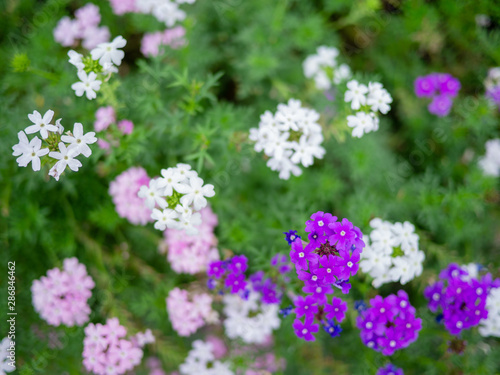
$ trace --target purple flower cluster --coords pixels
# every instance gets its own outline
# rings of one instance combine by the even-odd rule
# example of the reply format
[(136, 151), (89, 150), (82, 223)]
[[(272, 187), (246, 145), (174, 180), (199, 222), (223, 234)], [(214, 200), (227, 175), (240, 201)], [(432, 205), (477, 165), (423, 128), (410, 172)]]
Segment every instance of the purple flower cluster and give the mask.
[(461, 87), (459, 80), (446, 73), (432, 73), (426, 76), (421, 76), (416, 79), (414, 83), (415, 93), (418, 97), (425, 97), (432, 98), (432, 101), (428, 107), (429, 112), (440, 117), (447, 116), (449, 113), (453, 104), (452, 98), (456, 97)]
[[(291, 244), (290, 259), (295, 266), (298, 277), (305, 285), (302, 290), (309, 295), (305, 297), (299, 296), (294, 300), (296, 318), (293, 327), (297, 336), (307, 341), (315, 340), (313, 334), (319, 330), (319, 324), (314, 323), (315, 319), (323, 325), (324, 330), (333, 337), (338, 336), (341, 330), (335, 322), (343, 322), (348, 305), (339, 298), (333, 297), (331, 304), (328, 303), (327, 294), (333, 294), (333, 286), (340, 288), (344, 294), (348, 294), (350, 287), (349, 278), (357, 273), (360, 255), (365, 245), (362, 239), (362, 232), (345, 218), (337, 222), (337, 217), (320, 211), (313, 214), (305, 224), (305, 230), (308, 234), (309, 243), (304, 243), (295, 231), (285, 232), (286, 240)], [(304, 316), (304, 323), (299, 319)]]
[(499, 109), (500, 111), (500, 86), (496, 86), (496, 87), (491, 88), (486, 91), (486, 96), (494, 102), (495, 104)]
[(396, 350), (405, 348), (415, 341), (422, 326), (422, 322), (420, 318), (416, 318), (415, 313), (416, 311), (414, 307), (410, 305), (407, 293), (400, 289), (396, 295), (392, 294), (385, 298), (377, 296), (370, 301), (371, 307), (361, 312), (357, 319), (357, 326), (361, 331), (361, 338), (363, 343), (368, 347), (380, 352), (384, 355), (392, 355)]
[[(220, 293), (223, 293), (226, 288), (233, 294), (245, 291), (247, 284), (244, 274), (248, 267), (248, 262), (247, 257), (243, 255), (239, 255), (223, 261), (216, 261), (209, 264), (207, 271), (207, 275), (209, 276), (208, 285), (209, 289), (214, 289), (221, 284)], [(219, 278), (222, 282), (218, 283)]]
[(486, 306), (486, 301), (490, 288), (500, 287), (500, 279), (493, 280), (491, 274), (487, 273), (481, 279), (473, 278), (467, 271), (456, 264), (452, 263), (438, 275), (441, 280), (428, 286), (424, 291), (424, 295), (429, 301), (428, 306), (431, 311), (436, 312), (440, 307), (442, 310), (442, 321), (449, 332), (453, 335), (458, 335), (463, 330), (478, 325), (481, 320), (488, 318), (488, 312)]
[(386, 366), (379, 368), (376, 374), (377, 375), (404, 375), (404, 373), (402, 369), (398, 368), (392, 364), (388, 363)]

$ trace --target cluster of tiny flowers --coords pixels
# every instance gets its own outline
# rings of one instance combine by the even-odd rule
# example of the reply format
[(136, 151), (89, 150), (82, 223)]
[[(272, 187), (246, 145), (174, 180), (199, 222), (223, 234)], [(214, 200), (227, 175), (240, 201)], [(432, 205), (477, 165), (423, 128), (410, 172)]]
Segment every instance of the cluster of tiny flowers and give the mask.
[(486, 88), (486, 96), (500, 109), (500, 67), (497, 67), (489, 69), (487, 78), (486, 78), (484, 83)]
[(86, 267), (78, 262), (77, 258), (68, 258), (63, 261), (63, 270), (56, 268), (47, 271), (47, 276), (42, 276), (39, 281), (35, 279), (31, 287), (32, 301), (35, 309), (47, 323), (54, 326), (58, 326), (62, 324), (68, 326), (80, 326), (87, 322), (91, 311), (87, 301), (92, 295), (91, 290), (94, 286), (93, 280), (87, 273)]
[(208, 203), (205, 197), (213, 197), (215, 194), (213, 185), (209, 184), (205, 184), (196, 171), (192, 170), (190, 165), (178, 163), (176, 167), (161, 170), (162, 177), (155, 178), (150, 180), (149, 185), (141, 187), (139, 191), (138, 196), (144, 199), (146, 206), (152, 210), (151, 218), (155, 220), (154, 228), (163, 231), (167, 228), (183, 230), (189, 235), (193, 235), (198, 233), (197, 227), (200, 225), (202, 220), (201, 215), (198, 211), (207, 206)]
[(206, 342), (199, 340), (195, 340), (192, 345), (192, 348), (184, 362), (179, 368), (181, 374), (184, 375), (235, 375), (234, 374), (229, 363), (218, 361), (215, 357), (213, 344), (210, 342)]
[[(39, 171), (41, 168), (41, 157), (45, 157), (43, 161), (51, 166), (48, 174), (53, 177), (58, 181), (61, 174), (65, 171), (67, 167), (76, 172), (82, 165), (80, 161), (75, 158), (81, 154), (86, 157), (90, 156), (92, 152), (88, 145), (96, 142), (95, 133), (91, 132), (83, 134), (83, 126), (80, 122), (74, 124), (73, 132), (68, 131), (64, 134), (64, 128), (61, 124), (61, 119), (58, 119), (55, 124), (51, 124), (55, 111), (49, 110), (42, 116), (37, 110), (28, 115), (29, 120), (34, 123), (18, 133), (19, 143), (13, 146), (13, 156), (19, 156), (16, 161), (20, 167), (26, 167), (30, 162), (34, 171)], [(36, 135), (33, 139), (29, 140), (26, 134), (31, 134), (40, 132), (41, 140)], [(42, 149), (42, 140), (47, 146)]]
[(252, 290), (246, 293), (246, 299), (237, 294), (228, 294), (223, 297), (224, 311), (226, 318), (224, 321), (225, 333), (231, 339), (241, 338), (246, 344), (263, 344), (268, 338), (274, 330), (279, 328), (281, 322), (278, 316), (279, 308), (279, 304), (266, 303), (262, 303), (262, 298), (260, 294)]
[(347, 64), (339, 64), (337, 58), (339, 54), (339, 49), (332, 47), (321, 46), (317, 48), (316, 54), (308, 56), (303, 63), (303, 67), (304, 75), (308, 78), (313, 78), (315, 82), (316, 87), (321, 90), (327, 90), (331, 88), (332, 84), (338, 85), (351, 77), (351, 70)]
[(366, 247), (361, 257), (360, 267), (363, 272), (367, 273), (374, 278), (372, 285), (377, 288), (385, 283), (392, 282), (399, 282), (404, 285), (416, 277), (421, 275), (423, 269), (422, 265), (426, 255), (419, 248), (419, 237), (415, 232), (415, 227), (409, 222), (399, 223), (401, 222), (392, 223), (376, 218), (371, 221), (370, 225), (373, 229), (367, 241)]
[(376, 374), (377, 375), (404, 375), (404, 373), (402, 369), (398, 368), (392, 364), (388, 363), (386, 366), (379, 368)]
[[(118, 138), (122, 135), (130, 135), (134, 129), (134, 125), (132, 121), (125, 119), (116, 122), (116, 112), (112, 106), (108, 106), (104, 107), (100, 107), (95, 114), (96, 119), (94, 123), (94, 128), (97, 133), (110, 129), (104, 135), (106, 139), (100, 138), (97, 140), (97, 144), (101, 149), (110, 150), (111, 145), (118, 146), (119, 142)], [(119, 132), (114, 131), (115, 127), (110, 128), (114, 123)]]
[(378, 113), (387, 114), (391, 108), (389, 104), (392, 103), (393, 99), (387, 90), (383, 88), (383, 84), (376, 82), (369, 82), (368, 86), (361, 84), (356, 80), (352, 80), (347, 83), (347, 90), (344, 95), (344, 101), (350, 104), (351, 109), (357, 112), (353, 115), (347, 116), (347, 124), (352, 130), (352, 136), (360, 138), (365, 134), (379, 129), (379, 121)]
[(108, 81), (112, 74), (118, 72), (118, 66), (120, 66), (125, 53), (120, 49), (126, 45), (126, 41), (122, 36), (118, 36), (112, 42), (100, 43), (90, 51), (90, 56), (85, 56), (73, 50), (68, 51), (69, 62), (77, 68), (77, 75), (80, 81), (72, 84), (71, 88), (75, 91), (75, 95), (81, 97), (84, 93), (89, 100), (95, 99), (97, 96), (96, 92), (100, 90), (102, 83)]
[(218, 223), (217, 217), (208, 206), (200, 210), (201, 218), (201, 223), (198, 228), (198, 235), (187, 235), (183, 230), (175, 229), (167, 229), (164, 233), (164, 240), (160, 246), (160, 253), (167, 253), (167, 258), (173, 270), (178, 273), (183, 273), (194, 274), (206, 271), (209, 263), (220, 259), (218, 251), (216, 247), (217, 243), (217, 239), (214, 234), (214, 229)]
[(500, 176), (500, 139), (493, 139), (486, 142), (485, 146), (486, 152), (485, 156), (480, 159), (478, 163), (484, 174), (487, 175), (496, 177)]
[(486, 302), (486, 308), (488, 312), (488, 315), (486, 319), (481, 320), (479, 328), (479, 333), (483, 336), (491, 336), (500, 337), (500, 288), (496, 287), (491, 289), (488, 295)]
[(428, 107), (429, 112), (438, 116), (443, 117), (448, 115), (453, 104), (453, 98), (456, 97), (461, 87), (459, 80), (446, 73), (432, 73), (426, 76), (420, 76), (415, 80), (414, 85), (415, 93), (417, 97), (423, 97), (432, 98), (432, 100)]
[(180, 336), (188, 336), (194, 333), (201, 327), (208, 323), (214, 323), (218, 321), (217, 313), (213, 311), (211, 306), (212, 302), (212, 297), (205, 293), (197, 294), (191, 294), (184, 290), (175, 287), (169, 294), (166, 301), (168, 315), (174, 329)]
[(110, 183), (109, 192), (115, 205), (115, 209), (119, 216), (125, 218), (131, 223), (137, 225), (144, 225), (152, 221), (151, 216), (151, 210), (144, 205), (143, 199), (139, 198), (138, 194), (140, 187), (149, 183), (150, 179), (146, 171), (140, 167), (132, 167), (120, 174)]
[[(15, 362), (15, 343), (6, 336), (0, 343), (0, 375), (4, 375), (13, 371), (16, 369)], [(13, 345), (10, 345), (12, 341)]]
[(246, 292), (247, 282), (245, 276), (245, 272), (248, 267), (248, 262), (247, 257), (243, 255), (239, 255), (223, 261), (219, 260), (210, 263), (207, 270), (207, 276), (209, 277), (208, 284), (209, 289), (217, 289), (219, 294), (224, 294), (225, 290), (233, 294)]
[(173, 27), (177, 22), (185, 20), (186, 14), (183, 10), (179, 8), (179, 5), (186, 3), (193, 4), (196, 0), (136, 0), (136, 8), (139, 12), (147, 14), (151, 14), (159, 21), (164, 23), (168, 27)]
[(90, 3), (75, 11), (75, 19), (73, 20), (68, 17), (63, 17), (58, 23), (53, 32), (55, 41), (66, 47), (76, 47), (78, 40), (82, 40), (82, 45), (85, 49), (90, 50), (96, 47), (98, 44), (108, 42), (110, 37), (109, 29), (106, 26), (98, 27), (101, 20), (99, 9), (96, 5)]
[(488, 318), (488, 311), (486, 305), (488, 293), (491, 288), (496, 288), (500, 286), (500, 279), (492, 280), (491, 274), (487, 273), (479, 279), (477, 272), (466, 269), (452, 262), (447, 268), (442, 271), (439, 276), (440, 280), (426, 287), (423, 295), (429, 300), (428, 307), (432, 312), (436, 312), (439, 308), (442, 309), (442, 321), (447, 329), (452, 335), (456, 335), (460, 334), (462, 330), (468, 329), (479, 324), (481, 320)]
[(388, 356), (393, 354), (397, 350), (408, 347), (412, 342), (416, 341), (419, 332), (422, 326), (422, 322), (420, 318), (416, 318), (415, 309), (409, 302), (408, 295), (402, 290), (398, 290), (397, 295), (392, 294), (385, 298), (377, 296), (370, 301), (371, 307), (363, 310), (357, 320), (357, 327), (361, 330), (360, 335), (363, 343), (368, 347), (380, 352), (384, 355)]
[(285, 360), (282, 358), (276, 358), (275, 353), (266, 353), (256, 358), (251, 365), (251, 368), (247, 369), (244, 373), (244, 375), (254, 375), (273, 374), (285, 370), (286, 364)]
[[(335, 321), (340, 322), (344, 319), (347, 306), (340, 298), (333, 297), (331, 304), (328, 303), (327, 294), (333, 293), (333, 286), (340, 288), (344, 294), (349, 292), (350, 287), (349, 278), (357, 273), (359, 259), (365, 245), (362, 239), (362, 232), (345, 218), (338, 222), (337, 217), (320, 211), (313, 214), (305, 224), (305, 230), (308, 234), (309, 243), (304, 242), (294, 231), (285, 233), (287, 242), (291, 244), (290, 259), (295, 266), (298, 278), (304, 282), (303, 292), (308, 293), (306, 297), (299, 296), (294, 301), (296, 318), (293, 327), (297, 336), (307, 341), (315, 340), (313, 334), (319, 330), (319, 325), (314, 323), (315, 318), (322, 324), (325, 331), (333, 337), (338, 336), (341, 330)], [(299, 319), (304, 316), (304, 323)]]
[(186, 44), (185, 38), (186, 31), (183, 26), (178, 26), (171, 29), (167, 29), (162, 32), (148, 33), (144, 34), (143, 38), (141, 42), (141, 51), (144, 55), (149, 57), (154, 56), (158, 56), (161, 50), (160, 46), (169, 46), (174, 49), (178, 49)]
[(250, 129), (249, 139), (256, 142), (254, 147), (257, 152), (263, 151), (269, 158), (267, 165), (272, 171), (278, 171), (280, 179), (289, 179), (291, 174), (298, 176), (302, 173), (299, 163), (307, 168), (313, 164), (315, 158), (319, 159), (323, 158), (325, 151), (321, 145), (323, 141), (322, 129), (318, 123), (319, 115), (316, 111), (301, 106), (300, 100), (290, 99), (288, 104), (279, 104), (275, 115), (267, 110), (260, 118), (259, 127)]
[[(111, 318), (107, 320), (105, 325), (90, 323), (85, 329), (85, 334), (83, 354), (83, 364), (87, 371), (91, 372), (98, 375), (107, 375), (112, 374), (117, 375), (124, 374), (132, 369), (141, 362), (143, 356), (143, 352), (136, 336), (130, 340), (125, 339), (127, 332), (125, 327), (121, 326), (117, 318)], [(141, 342), (143, 344), (153, 341), (148, 337)]]

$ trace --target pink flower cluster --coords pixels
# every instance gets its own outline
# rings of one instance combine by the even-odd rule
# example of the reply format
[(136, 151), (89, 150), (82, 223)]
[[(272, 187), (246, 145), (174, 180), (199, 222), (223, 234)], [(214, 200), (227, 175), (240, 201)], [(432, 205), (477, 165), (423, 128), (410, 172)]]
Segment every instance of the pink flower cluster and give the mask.
[(167, 375), (165, 371), (163, 371), (161, 362), (158, 358), (154, 357), (151, 357), (147, 359), (146, 364), (149, 369), (149, 375)]
[(110, 4), (114, 14), (121, 15), (131, 12), (138, 12), (138, 10), (136, 6), (136, 0), (110, 0)]
[(149, 184), (150, 179), (145, 170), (140, 167), (132, 167), (127, 170), (116, 177), (116, 179), (110, 183), (109, 193), (112, 197), (115, 208), (119, 216), (125, 218), (133, 224), (137, 224), (144, 225), (152, 221), (151, 216), (151, 210), (144, 205), (144, 200), (139, 198), (137, 194), (141, 186)]
[(148, 33), (144, 34), (141, 44), (141, 51), (144, 55), (149, 57), (153, 56), (157, 56), (160, 52), (160, 46), (169, 46), (174, 49), (180, 48), (186, 44), (184, 37), (186, 32), (182, 26), (178, 26), (171, 29), (167, 29), (162, 32)]
[(53, 32), (55, 41), (59, 43), (64, 47), (75, 46), (79, 40), (82, 40), (82, 46), (89, 50), (95, 48), (98, 44), (108, 42), (110, 38), (110, 31), (106, 26), (98, 27), (101, 17), (98, 6), (90, 3), (75, 11), (75, 19), (71, 19), (68, 17), (63, 17), (58, 23)]
[(181, 336), (189, 336), (207, 323), (213, 322), (216, 318), (216, 313), (211, 309), (212, 297), (205, 293), (199, 294), (191, 294), (187, 291), (175, 287), (169, 294), (166, 300), (168, 315), (174, 329)]
[[(116, 123), (116, 113), (112, 106), (108, 106), (106, 107), (101, 107), (95, 112), (96, 120), (94, 123), (94, 128), (96, 132), (100, 132), (108, 129), (110, 125)], [(124, 119), (118, 122), (117, 125), (118, 128), (121, 133), (127, 135), (131, 134), (134, 128), (134, 125), (132, 121)], [(115, 139), (109, 133), (105, 135), (109, 141), (99, 138), (97, 142), (98, 146), (102, 149), (108, 150), (111, 148), (111, 144), (119, 144), (119, 140)]]
[[(202, 222), (198, 228), (199, 234), (191, 236), (186, 235), (185, 231), (176, 229), (168, 229), (164, 232), (165, 238), (165, 244), (168, 250), (167, 258), (170, 263), (173, 270), (178, 273), (183, 273), (194, 274), (200, 272), (204, 272), (207, 268), (210, 262), (220, 259), (219, 254), (216, 248), (217, 240), (213, 232), (218, 223), (217, 217), (209, 207), (205, 207), (200, 211)], [(162, 251), (162, 246), (159, 250)]]
[(62, 324), (70, 327), (76, 325), (80, 326), (87, 322), (91, 311), (86, 301), (92, 296), (91, 290), (95, 285), (92, 279), (87, 273), (86, 267), (78, 262), (77, 258), (68, 258), (63, 261), (63, 270), (56, 268), (47, 271), (47, 276), (42, 276), (40, 280), (35, 280), (32, 285), (31, 289), (34, 308), (47, 323), (54, 326), (58, 326)]
[(129, 340), (125, 339), (127, 332), (125, 327), (121, 326), (117, 318), (112, 318), (107, 320), (106, 325), (90, 323), (85, 329), (85, 334), (83, 356), (83, 364), (88, 371), (98, 375), (119, 375), (131, 370), (140, 363), (143, 356), (143, 352), (141, 348)]

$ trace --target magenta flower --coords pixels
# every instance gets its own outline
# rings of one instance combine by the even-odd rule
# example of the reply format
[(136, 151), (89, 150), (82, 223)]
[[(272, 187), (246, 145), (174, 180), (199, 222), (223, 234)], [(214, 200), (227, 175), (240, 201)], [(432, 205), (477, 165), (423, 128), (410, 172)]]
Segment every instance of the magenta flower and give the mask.
[(329, 226), (334, 232), (329, 238), (330, 245), (335, 246), (342, 247), (346, 247), (347, 244), (351, 244), (355, 238), (356, 234), (353, 229), (353, 224), (345, 218), (341, 222), (337, 222), (329, 224)]
[(329, 319), (335, 319), (339, 322), (342, 322), (345, 318), (345, 313), (347, 310), (347, 303), (341, 300), (341, 299), (337, 297), (333, 297), (332, 299), (332, 303), (330, 304), (326, 304), (324, 310), (327, 313), (326, 318)]
[(95, 112), (96, 120), (94, 123), (94, 127), (96, 132), (98, 132), (107, 129), (111, 124), (116, 122), (116, 115), (115, 111), (112, 106), (109, 106), (105, 107), (101, 107)]
[(294, 329), (297, 336), (307, 341), (315, 341), (315, 338), (313, 334), (314, 333), (318, 332), (319, 328), (319, 325), (315, 324), (313, 324), (313, 320), (311, 319), (308, 320), (306, 317), (305, 322), (306, 323), (302, 323), (300, 319), (295, 319), (294, 323), (292, 325)]
[(440, 117), (443, 117), (448, 115), (450, 111), (453, 104), (452, 100), (449, 96), (445, 95), (438, 95), (433, 98), (432, 102), (428, 105), (428, 109), (430, 113), (434, 114)]
[(302, 288), (303, 292), (311, 294), (312, 296), (319, 305), (322, 305), (326, 304), (327, 300), (327, 294), (329, 294), (333, 293), (333, 288), (329, 285), (325, 285), (323, 286), (306, 286)]
[(246, 286), (245, 275), (243, 274), (236, 274), (232, 273), (230, 274), (229, 274), (225, 281), (225, 286), (231, 289), (231, 293), (238, 293), (239, 291), (244, 290)]
[(230, 264), (228, 266), (231, 271), (236, 274), (243, 273), (246, 271), (248, 267), (247, 258), (245, 255), (241, 255), (237, 256), (234, 256), (231, 260)]
[(132, 133), (134, 126), (134, 124), (129, 120), (120, 120), (117, 125), (119, 129), (120, 129), (122, 133), (127, 135)]
[(315, 305), (316, 301), (314, 297), (310, 296), (305, 297), (299, 296), (294, 300), (295, 309), (294, 309), (297, 319), (305, 315), (306, 319), (313, 318), (318, 311), (318, 307), (319, 306)]
[(437, 88), (435, 80), (430, 76), (424, 76), (420, 77), (417, 77), (417, 78), (414, 83), (415, 90), (415, 94), (419, 97), (432, 97), (436, 92)]

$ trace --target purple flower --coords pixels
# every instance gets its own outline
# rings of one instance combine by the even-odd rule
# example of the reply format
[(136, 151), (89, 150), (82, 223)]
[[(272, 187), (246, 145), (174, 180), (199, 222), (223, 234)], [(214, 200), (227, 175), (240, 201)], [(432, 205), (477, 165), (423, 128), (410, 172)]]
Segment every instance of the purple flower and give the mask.
[(302, 291), (306, 293), (311, 293), (312, 295), (315, 299), (318, 304), (322, 305), (326, 303), (327, 301), (327, 296), (325, 295), (333, 293), (333, 290), (330, 285), (324, 285), (322, 286), (306, 286), (302, 288)]
[(303, 297), (298, 295), (294, 301), (295, 309), (295, 313), (297, 318), (305, 316), (307, 321), (308, 318), (314, 318), (314, 314), (318, 313), (318, 306), (316, 305), (316, 301), (314, 297), (310, 296)]
[(311, 248), (307, 246), (304, 250), (302, 239), (293, 242), (291, 246), (290, 256), (291, 262), (296, 265), (297, 270), (305, 270), (309, 268), (307, 262), (308, 260), (312, 261), (318, 256), (313, 253)]
[(238, 255), (240, 256), (234, 256), (231, 260), (231, 262), (228, 266), (229, 270), (236, 274), (243, 273), (246, 271), (248, 267), (247, 258), (245, 255)]
[(311, 220), (306, 221), (305, 230), (307, 233), (316, 232), (321, 236), (328, 235), (332, 235), (329, 225), (337, 221), (337, 217), (334, 216), (328, 213), (324, 214), (326, 213), (319, 211), (310, 216)]
[(443, 301), (443, 289), (444, 285), (443, 281), (439, 281), (435, 283), (426, 287), (424, 291), (424, 296), (429, 300), (428, 307), (432, 312), (436, 312), (439, 307), (442, 307)]
[(489, 98), (500, 108), (500, 86), (497, 86), (487, 90), (486, 95)]
[(231, 288), (231, 293), (237, 293), (242, 290), (244, 290), (246, 286), (245, 275), (243, 274), (236, 274), (230, 273), (225, 281), (225, 283), (226, 287)]
[(337, 222), (329, 224), (329, 226), (335, 233), (329, 237), (329, 241), (332, 246), (336, 245), (338, 248), (349, 249), (351, 244), (354, 240), (356, 236), (356, 232), (353, 229), (353, 225), (348, 219), (344, 218), (341, 222)]
[(285, 274), (291, 271), (293, 269), (292, 268), (288, 260), (288, 257), (284, 254), (276, 254), (271, 260), (271, 266), (275, 267), (278, 271), (281, 274)]
[(331, 304), (326, 304), (324, 311), (328, 314), (326, 315), (327, 319), (335, 319), (339, 322), (342, 322), (345, 318), (345, 313), (347, 310), (347, 303), (336, 297), (333, 297), (332, 302)]
[(277, 285), (273, 283), (271, 279), (269, 277), (264, 283), (261, 290), (262, 296), (262, 302), (266, 304), (280, 303), (281, 299), (281, 294), (278, 290), (278, 289)]
[(435, 93), (437, 89), (435, 80), (430, 76), (420, 76), (422, 77), (417, 77), (417, 78), (414, 83), (415, 93), (417, 97), (432, 97)]
[(397, 295), (391, 295), (385, 298), (378, 296), (374, 298), (370, 301), (371, 307), (362, 312), (357, 319), (357, 327), (361, 330), (360, 335), (363, 343), (367, 346), (381, 352), (384, 355), (391, 355), (397, 350), (405, 348), (417, 339), (421, 326), (421, 319), (415, 317), (415, 308), (409, 304), (408, 297), (404, 291), (400, 290)]
[(323, 284), (323, 278), (318, 273), (318, 269), (315, 269), (311, 267), (311, 268), (310, 272), (302, 270), (297, 271), (298, 278), (304, 282), (306, 286), (318, 286)]
[(379, 368), (376, 374), (377, 375), (404, 375), (404, 374), (403, 370), (389, 363), (386, 366)]
[(452, 99), (448, 96), (444, 95), (439, 95), (434, 97), (432, 101), (429, 105), (428, 108), (429, 112), (438, 116), (441, 117), (447, 116), (449, 113), (453, 104), (453, 103)]
[(449, 74), (445, 73), (446, 74), (440, 74), (439, 79), (438, 77), (439, 89), (441, 95), (446, 95), (452, 98), (456, 96), (461, 87), (460, 81)]
[(322, 267), (318, 271), (320, 275), (323, 279), (324, 283), (331, 284), (336, 281), (335, 276), (341, 272), (340, 267), (338, 267), (336, 259), (339, 258), (332, 255), (325, 255), (320, 258), (320, 263)]
[(225, 268), (223, 266), (223, 261), (214, 261), (209, 264), (207, 271), (207, 275), (210, 277), (220, 278), (225, 272)]
[(288, 243), (290, 245), (298, 238), (300, 239), (301, 237), (297, 235), (297, 231), (293, 230), (291, 230), (287, 232), (283, 232), (284, 235), (285, 233), (285, 239)]
[(306, 318), (304, 323), (299, 319), (295, 319), (295, 320), (292, 326), (293, 326), (295, 333), (298, 337), (303, 339), (307, 341), (315, 341), (315, 338), (313, 334), (314, 333), (318, 332), (319, 328), (319, 324), (313, 324), (313, 319), (308, 319)]
[(341, 290), (343, 294), (348, 294), (350, 289), (351, 289), (351, 284), (349, 283), (349, 279), (345, 280), (337, 280), (333, 285)]
[(356, 274), (359, 268), (358, 263), (360, 259), (360, 251), (354, 250), (351, 255), (346, 251), (342, 252), (342, 257), (336, 257), (335, 260), (336, 265), (340, 267), (341, 271), (339, 275), (340, 279), (348, 279)]
[(260, 270), (251, 275), (250, 274), (249, 280), (252, 284), (253, 289), (257, 292), (261, 292), (263, 287), (264, 279), (264, 271)]

